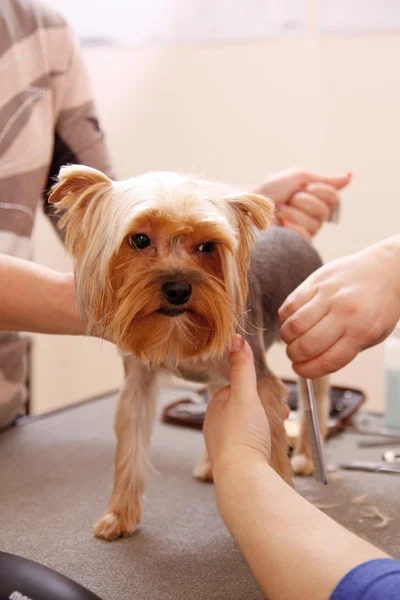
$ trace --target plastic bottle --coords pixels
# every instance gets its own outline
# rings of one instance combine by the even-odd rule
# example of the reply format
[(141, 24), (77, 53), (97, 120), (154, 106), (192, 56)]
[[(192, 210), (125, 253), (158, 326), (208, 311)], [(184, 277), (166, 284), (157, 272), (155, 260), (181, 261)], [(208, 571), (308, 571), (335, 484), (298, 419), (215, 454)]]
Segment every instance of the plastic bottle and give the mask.
[(391, 335), (385, 342), (385, 363), (386, 407), (386, 427), (400, 428), (400, 325), (399, 323)]

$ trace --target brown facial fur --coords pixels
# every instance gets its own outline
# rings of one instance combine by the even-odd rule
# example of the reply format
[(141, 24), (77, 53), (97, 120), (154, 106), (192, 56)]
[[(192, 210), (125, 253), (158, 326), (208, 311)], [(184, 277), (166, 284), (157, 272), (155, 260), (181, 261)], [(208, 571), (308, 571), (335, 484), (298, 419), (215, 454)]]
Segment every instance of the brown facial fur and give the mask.
[[(67, 243), (76, 260), (76, 273), (78, 292), (83, 312), (91, 321), (91, 326), (102, 328), (104, 336), (116, 343), (122, 351), (131, 353), (143, 362), (155, 366), (167, 360), (176, 364), (189, 360), (205, 360), (211, 357), (221, 357), (243, 320), (247, 290), (247, 269), (254, 227), (261, 229), (267, 226), (273, 214), (272, 205), (266, 198), (252, 194), (236, 193), (226, 186), (167, 174), (149, 175), (115, 184), (91, 168), (77, 166), (62, 169), (49, 201), (57, 202), (63, 214), (60, 227), (65, 228)], [(161, 313), (171, 309), (161, 291), (163, 283), (181, 281), (192, 285), (192, 294), (179, 315), (172, 318)], [(140, 250), (129, 246), (128, 238), (136, 234), (146, 234), (151, 241), (151, 247)], [(199, 246), (212, 241), (216, 247), (209, 253), (199, 252)]]

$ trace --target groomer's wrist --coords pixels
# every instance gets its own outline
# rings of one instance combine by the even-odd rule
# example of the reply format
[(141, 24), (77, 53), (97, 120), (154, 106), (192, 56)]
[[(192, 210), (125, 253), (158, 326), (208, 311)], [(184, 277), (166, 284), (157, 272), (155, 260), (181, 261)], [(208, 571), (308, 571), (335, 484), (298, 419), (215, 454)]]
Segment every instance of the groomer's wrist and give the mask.
[(398, 297), (400, 302), (400, 235), (391, 237), (387, 240), (385, 245), (388, 256), (391, 260), (393, 267), (393, 277), (396, 287)]
[(87, 328), (87, 324), (82, 317), (78, 308), (76, 300), (74, 277), (72, 273), (61, 274), (61, 272), (58, 277), (59, 298), (65, 318), (65, 325), (66, 329), (65, 333), (69, 335), (85, 335)]
[(391, 273), (391, 281), (393, 284), (394, 291), (400, 301), (400, 234), (386, 239), (371, 246), (362, 251), (371, 257), (372, 260), (376, 260), (386, 271)]
[(246, 187), (246, 190), (256, 194), (262, 195), (266, 197), (274, 203), (277, 201), (276, 194), (276, 186), (273, 175), (266, 177), (261, 183), (250, 185)]
[(239, 453), (232, 453), (228, 455), (224, 455), (213, 461), (212, 465), (213, 477), (217, 495), (220, 493), (224, 494), (233, 493), (242, 488), (245, 482), (254, 477), (255, 473), (259, 473), (260, 470), (265, 470), (267, 475), (272, 469), (266, 457), (257, 451), (250, 448), (244, 449)]

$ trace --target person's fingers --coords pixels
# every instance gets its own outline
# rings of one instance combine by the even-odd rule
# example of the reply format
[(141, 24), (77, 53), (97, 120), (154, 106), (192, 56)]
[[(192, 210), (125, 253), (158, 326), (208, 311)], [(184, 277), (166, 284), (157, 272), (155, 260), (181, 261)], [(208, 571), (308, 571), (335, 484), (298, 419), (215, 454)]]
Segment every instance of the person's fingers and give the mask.
[(304, 305), (312, 300), (317, 293), (317, 289), (309, 279), (306, 279), (295, 291), (290, 294), (280, 308), (278, 314), (282, 326), (288, 318), (299, 310)]
[(310, 243), (312, 239), (312, 235), (303, 227), (297, 224), (287, 220), (280, 221), (280, 223), (284, 228), (285, 228), (295, 232), (298, 234), (304, 239)]
[(345, 330), (345, 326), (342, 320), (338, 320), (337, 316), (330, 312), (309, 330), (288, 345), (286, 351), (290, 360), (295, 363), (299, 363), (311, 360), (318, 357), (328, 350), (343, 337)]
[(318, 357), (312, 360), (293, 364), (293, 368), (297, 374), (304, 378), (314, 379), (336, 372), (351, 362), (357, 355), (360, 349), (351, 338), (347, 337), (341, 339), (324, 353)]
[(320, 221), (304, 212), (304, 211), (294, 207), (291, 205), (280, 205), (277, 209), (277, 215), (283, 225), (286, 222), (290, 222), (292, 224), (297, 225), (303, 228), (307, 231), (309, 235), (313, 235), (319, 230), (321, 225)]
[[(291, 206), (305, 212), (312, 217), (320, 222), (327, 220), (330, 216), (331, 210), (327, 204), (328, 204), (323, 198), (319, 198), (317, 193), (313, 194), (307, 191), (295, 193), (289, 202), (290, 206)], [(317, 186), (323, 184), (309, 184)]]
[(311, 183), (306, 186), (306, 191), (316, 197), (326, 205), (328, 206), (328, 210), (331, 210), (336, 207), (339, 201), (339, 197), (338, 190), (334, 186), (320, 182), (315, 183)]
[(350, 182), (352, 177), (352, 173), (347, 173), (336, 177), (332, 177), (319, 175), (312, 173), (307, 173), (308, 177), (310, 183), (315, 181), (315, 183), (320, 182), (328, 184), (334, 186), (338, 190), (342, 189), (347, 186)]
[(229, 355), (230, 381), (231, 395), (240, 400), (241, 398), (250, 396), (249, 392), (257, 391), (257, 381), (253, 354), (249, 345), (240, 338), (240, 336), (236, 336), (236, 339)]
[(302, 306), (293, 314), (284, 321), (280, 332), (281, 338), (287, 345), (306, 333), (326, 316), (329, 311), (329, 305), (321, 301), (320, 296), (316, 295)]

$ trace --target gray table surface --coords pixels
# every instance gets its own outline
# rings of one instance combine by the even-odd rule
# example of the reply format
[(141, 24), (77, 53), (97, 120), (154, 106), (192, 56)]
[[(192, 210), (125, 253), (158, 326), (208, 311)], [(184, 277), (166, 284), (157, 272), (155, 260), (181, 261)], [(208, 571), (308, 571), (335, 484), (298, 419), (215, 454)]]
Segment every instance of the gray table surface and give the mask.
[[(110, 543), (97, 540), (92, 536), (91, 526), (106, 506), (112, 486), (112, 465), (115, 443), (112, 428), (115, 399), (112, 395), (0, 433), (0, 549), (36, 560), (72, 578), (96, 593), (104, 600), (158, 599), (162, 600), (205, 599), (254, 600), (263, 598), (245, 562), (222, 523), (216, 508), (213, 485), (197, 482), (191, 475), (192, 467), (203, 451), (202, 432), (157, 423), (153, 434), (151, 455), (155, 471), (151, 474), (146, 494), (144, 516), (140, 529), (132, 538)], [(394, 555), (400, 558), (400, 476), (341, 471), (341, 478), (323, 486), (311, 479), (296, 479), (297, 490), (312, 502), (327, 506), (325, 512), (344, 525)], [(356, 447), (361, 435), (348, 432), (330, 440), (326, 450), (328, 464), (356, 458), (377, 459), (383, 449), (362, 450)], [(394, 519), (384, 530), (373, 529), (375, 521), (362, 516), (363, 506), (352, 504), (351, 499), (368, 493), (368, 502), (377, 506)], [(182, 389), (162, 389), (162, 403), (182, 397)]]

